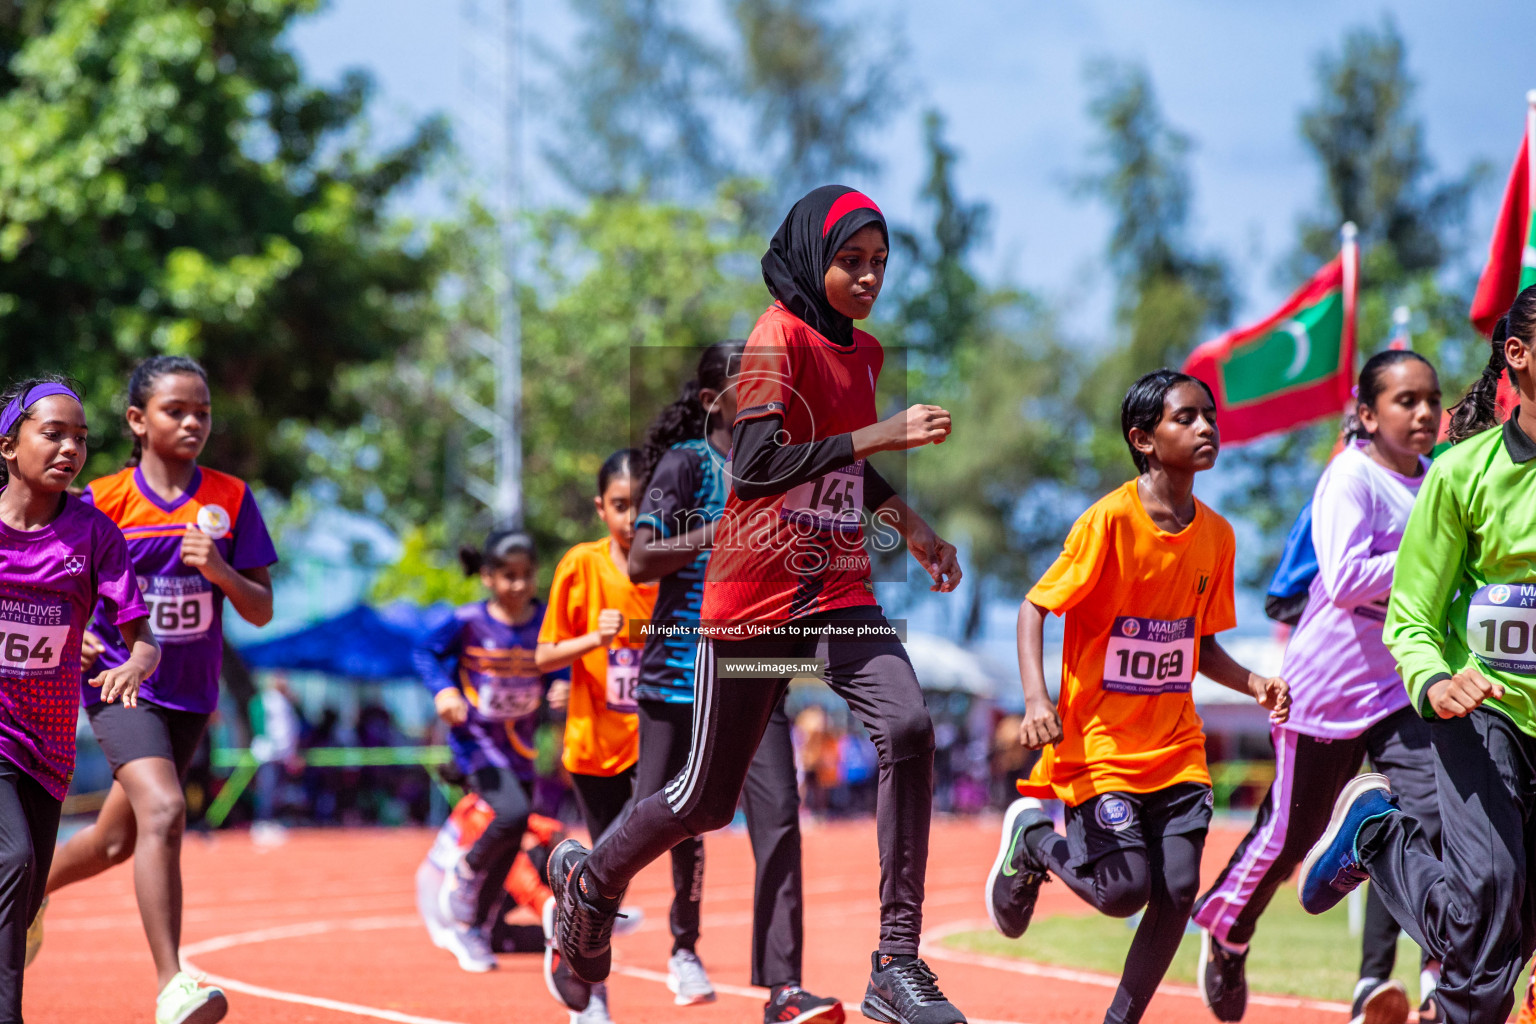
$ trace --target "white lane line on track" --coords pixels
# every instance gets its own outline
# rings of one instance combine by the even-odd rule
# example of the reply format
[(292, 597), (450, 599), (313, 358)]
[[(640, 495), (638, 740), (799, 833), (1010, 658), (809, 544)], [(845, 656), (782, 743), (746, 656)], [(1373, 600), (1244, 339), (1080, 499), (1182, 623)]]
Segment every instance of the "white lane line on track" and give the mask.
[[(189, 957), (240, 946), (322, 934), (335, 931), (371, 931), (421, 926), (417, 917), (403, 916), (377, 917), (340, 921), (321, 921), (260, 929), (213, 938), (181, 947), (183, 968), (191, 972), (199, 971)], [(459, 1022), (421, 1016), (269, 988), (209, 973), (206, 980), (229, 990), (282, 1002), (310, 1006), (400, 1024), (463, 1024)]]
[[(984, 920), (950, 922), (923, 934), (921, 953), (927, 959), (983, 967), (1018, 974), (1111, 989), (1118, 988), (1120, 976), (1041, 964), (1027, 960), (954, 950), (941, 945), (942, 940), (958, 933), (978, 930), (991, 931), (991, 924)], [(1351, 1008), (1349, 1004), (1292, 997), (1249, 993), (1249, 1004), (1294, 1009), (1304, 1009), (1346, 1014)], [(1163, 983), (1157, 990), (1159, 994), (1196, 998), (1202, 997), (1200, 991), (1192, 986)]]

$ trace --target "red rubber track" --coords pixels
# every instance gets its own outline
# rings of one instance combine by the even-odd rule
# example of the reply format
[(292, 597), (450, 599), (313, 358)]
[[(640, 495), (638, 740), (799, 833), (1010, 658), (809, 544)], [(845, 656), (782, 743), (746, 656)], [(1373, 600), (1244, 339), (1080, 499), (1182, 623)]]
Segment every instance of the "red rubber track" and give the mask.
[[(188, 838), (184, 853), (186, 901), (184, 948), (199, 970), (267, 992), (229, 990), (230, 1020), (244, 1024), (343, 1023), (419, 1019), (450, 1024), (565, 1024), (568, 1015), (546, 994), (536, 955), (503, 956), (499, 971), (481, 976), (462, 973), (449, 955), (432, 947), (414, 915), (413, 874), (432, 837), (424, 830), (295, 831), (285, 845), (262, 850), (240, 832)], [(639, 932), (618, 938), (609, 1000), (616, 1024), (756, 1022), (761, 1019), (764, 990), (748, 990), (752, 857), (745, 834), (726, 832), (708, 838), (703, 938), (699, 950), (721, 994), (714, 1005), (677, 1009), (664, 985), (671, 875), (665, 860), (639, 876), (628, 897), (648, 915)], [(124, 866), (53, 895), (42, 954), (26, 976), (25, 1008), (27, 1021), (153, 1024), (154, 976), (134, 900), (130, 867)], [(806, 987), (841, 997), (855, 1022), (877, 936), (877, 854), (872, 822), (851, 822), (806, 829)], [(1113, 979), (1013, 964), (962, 961), (932, 947), (928, 954), (946, 992), (974, 1023), (1007, 1021), (1023, 1024), (1098, 1024), (1111, 996)], [(960, 926), (985, 927), (982, 886), (997, 848), (996, 818), (934, 822), (925, 926), (929, 937)], [(1299, 1024), (1343, 1021), (1342, 1008), (1291, 1004), (1249, 1006), (1248, 1024)], [(1144, 1018), (1156, 1024), (1213, 1020), (1190, 990), (1165, 989)], [(1059, 884), (1044, 887), (1039, 914), (1092, 912)], [(1206, 846), (1205, 875), (1212, 876), (1224, 862), (1241, 833), (1217, 829)], [(284, 993), (310, 1001), (297, 1003), (276, 998)]]

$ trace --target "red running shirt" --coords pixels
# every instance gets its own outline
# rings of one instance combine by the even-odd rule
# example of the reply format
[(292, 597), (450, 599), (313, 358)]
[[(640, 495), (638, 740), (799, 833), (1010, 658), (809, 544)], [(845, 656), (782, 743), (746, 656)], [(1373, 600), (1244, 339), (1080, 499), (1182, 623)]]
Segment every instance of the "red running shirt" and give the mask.
[[(727, 641), (752, 636), (788, 621), (835, 609), (875, 604), (860, 515), (863, 506), (863, 460), (778, 494), (746, 501), (731, 488), (707, 570), (701, 614), (701, 633)], [(874, 337), (855, 328), (849, 346), (836, 345), (776, 303), (758, 319), (742, 356), (737, 422), (774, 415), (782, 417), (784, 446), (809, 443), (852, 432), (877, 422), (876, 385), (883, 362), (883, 349)]]

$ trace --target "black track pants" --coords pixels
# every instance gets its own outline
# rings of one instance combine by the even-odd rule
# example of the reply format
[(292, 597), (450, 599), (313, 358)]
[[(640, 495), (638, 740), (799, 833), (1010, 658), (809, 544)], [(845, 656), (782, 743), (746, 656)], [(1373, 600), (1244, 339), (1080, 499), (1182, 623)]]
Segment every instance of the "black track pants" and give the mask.
[[(919, 943), (932, 801), (933, 727), (913, 670), (899, 641), (891, 634), (869, 635), (887, 625), (877, 607), (833, 611), (795, 621), (794, 632), (778, 631), (750, 639), (702, 642), (698, 662), (693, 739), (687, 766), (660, 792), (638, 802), (626, 820), (591, 853), (586, 870), (602, 892), (619, 893), (641, 869), (683, 840), (730, 824), (760, 742), (786, 690), (789, 680), (776, 673), (720, 679), (716, 670), (719, 658), (757, 659), (823, 658), (827, 680), (869, 731), (879, 757), (877, 828), (881, 867), (881, 953), (916, 955)], [(804, 635), (815, 625), (834, 625), (839, 635)], [(870, 627), (862, 639), (849, 634), (849, 625)]]

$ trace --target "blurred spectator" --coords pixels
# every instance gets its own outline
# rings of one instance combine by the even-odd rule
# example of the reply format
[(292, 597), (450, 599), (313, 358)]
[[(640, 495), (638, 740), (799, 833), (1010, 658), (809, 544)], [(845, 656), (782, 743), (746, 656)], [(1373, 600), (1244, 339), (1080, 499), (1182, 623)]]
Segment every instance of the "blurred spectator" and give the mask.
[(259, 763), (254, 782), (253, 796), (255, 805), (252, 837), (258, 844), (275, 845), (285, 840), (284, 827), (275, 819), (279, 796), (289, 776), (301, 777), (303, 768), (302, 760), (298, 755), (302, 725), (300, 716), (293, 703), (292, 692), (285, 675), (272, 674), (250, 706), (252, 732), (251, 753)]

